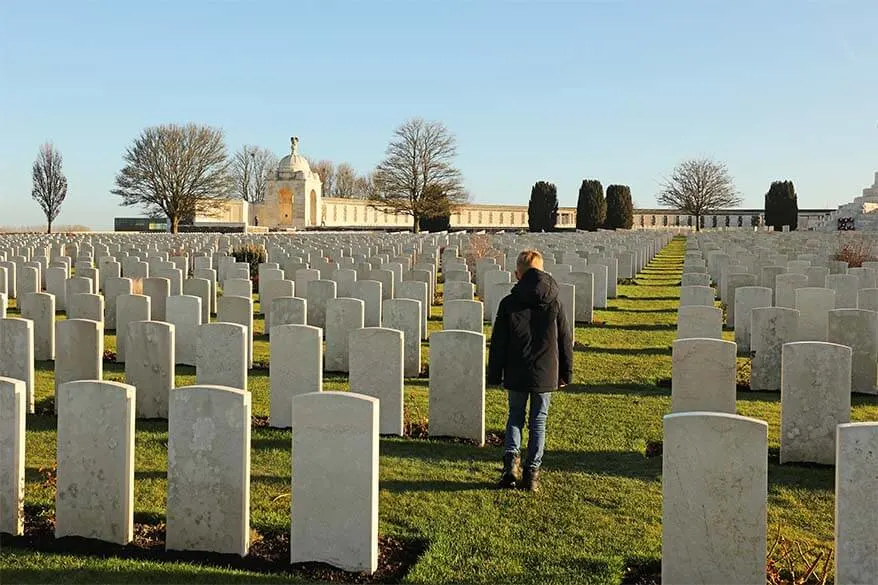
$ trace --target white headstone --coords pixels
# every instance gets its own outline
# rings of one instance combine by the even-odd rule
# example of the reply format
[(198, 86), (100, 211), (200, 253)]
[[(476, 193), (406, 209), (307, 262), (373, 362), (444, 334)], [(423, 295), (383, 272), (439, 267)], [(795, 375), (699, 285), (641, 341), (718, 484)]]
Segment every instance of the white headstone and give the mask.
[(403, 401), (404, 382), (403, 365), (403, 335), (401, 331), (382, 328), (364, 328), (350, 332), (350, 391), (380, 399), (381, 413), (379, 429), (380, 434), (403, 435), (403, 420), (404, 416)]
[(409, 299), (389, 299), (384, 302), (383, 309), (383, 326), (388, 328), (402, 331), (404, 335), (404, 372), (406, 377), (415, 377), (419, 375), (421, 367), (421, 310), (419, 302)]
[(330, 372), (349, 372), (349, 337), (351, 332), (364, 327), (364, 302), (358, 299), (348, 298), (338, 298), (327, 301), (325, 330), (326, 344), (325, 369)]
[(429, 417), (429, 435), (434, 436), (450, 436), (474, 440), (478, 446), (484, 445), (485, 437), (485, 338), (484, 334), (455, 330), (445, 330), (431, 335), (430, 342)]
[(175, 385), (175, 326), (166, 322), (152, 321), (136, 321), (128, 324), (126, 338), (126, 346), (131, 354), (125, 364), (125, 381), (137, 389), (136, 400), (136, 417), (141, 418), (167, 418), (169, 394)]
[(298, 396), (293, 400), (292, 488), (290, 552), (292, 563), (318, 561), (349, 571), (374, 573), (378, 567), (379, 423), (379, 399), (348, 392), (321, 392)]
[(323, 359), (323, 329), (303, 324), (276, 325), (276, 329), (270, 340), (270, 410), (269, 425), (278, 428), (291, 427), (292, 401), (296, 395), (322, 391)]
[(875, 502), (878, 491), (878, 423), (871, 422), (841, 424), (837, 428), (837, 449), (835, 483), (835, 542), (836, 560), (835, 583), (865, 584), (878, 582), (878, 557), (875, 553), (875, 546), (878, 541), (878, 507)]
[(718, 339), (692, 338), (676, 340), (673, 344), (672, 357), (672, 378), (671, 409), (673, 413), (683, 412), (708, 411), (735, 414), (736, 388), (736, 348), (735, 343)]
[(208, 385), (225, 386), (247, 390), (247, 330), (245, 326), (233, 323), (218, 322), (200, 325), (196, 349), (196, 382), (199, 386)]
[(662, 467), (662, 584), (763, 584), (766, 578), (767, 480), (767, 423), (754, 419), (725, 413), (685, 412), (665, 416)]
[(839, 424), (850, 422), (851, 396), (851, 348), (841, 345), (819, 342), (796, 342), (783, 345), (782, 363), (780, 463), (795, 462), (808, 462), (830, 464), (835, 463), (835, 427)]
[(96, 379), (68, 382), (61, 385), (56, 392), (57, 420), (57, 479), (55, 503), (55, 537), (78, 536), (124, 545), (133, 539), (134, 486), (135, 388), (130, 385)]
[(167, 516), (166, 549), (171, 550), (188, 550), (247, 555), (249, 548), (250, 525), (249, 518), (250, 495), (251, 395), (245, 390), (220, 386), (198, 385), (175, 389), (171, 392), (168, 428)]
[(24, 381), (10, 378), (0, 377), (0, 532), (20, 536), (24, 531), (25, 448), (25, 429), (27, 405), (27, 391)]

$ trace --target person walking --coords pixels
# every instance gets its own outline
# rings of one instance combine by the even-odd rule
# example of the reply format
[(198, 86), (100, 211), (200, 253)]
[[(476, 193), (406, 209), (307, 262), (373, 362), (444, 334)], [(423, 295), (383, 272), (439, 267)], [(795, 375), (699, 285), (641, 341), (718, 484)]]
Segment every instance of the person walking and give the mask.
[[(515, 274), (517, 282), (510, 293), (500, 302), (493, 327), (487, 370), (487, 385), (502, 385), (507, 390), (509, 411), (506, 428), (502, 475), (498, 485), (502, 488), (522, 487), (533, 492), (539, 491), (539, 472), (546, 442), (546, 424), (552, 392), (572, 382), (573, 346), (569, 325), (558, 297), (559, 289), (555, 280), (543, 270), (543, 257), (538, 251), (527, 250), (520, 253), (517, 259)], [(520, 448), (528, 401), (530, 402), (529, 435), (523, 475), (521, 471)]]

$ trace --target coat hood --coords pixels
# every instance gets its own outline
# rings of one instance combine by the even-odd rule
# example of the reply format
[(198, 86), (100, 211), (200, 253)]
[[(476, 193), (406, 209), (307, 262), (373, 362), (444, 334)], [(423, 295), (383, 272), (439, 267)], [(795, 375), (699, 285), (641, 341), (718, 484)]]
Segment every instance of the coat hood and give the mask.
[(511, 293), (519, 302), (528, 307), (547, 306), (557, 299), (559, 292), (557, 283), (549, 274), (540, 270), (532, 268), (528, 270), (513, 288)]

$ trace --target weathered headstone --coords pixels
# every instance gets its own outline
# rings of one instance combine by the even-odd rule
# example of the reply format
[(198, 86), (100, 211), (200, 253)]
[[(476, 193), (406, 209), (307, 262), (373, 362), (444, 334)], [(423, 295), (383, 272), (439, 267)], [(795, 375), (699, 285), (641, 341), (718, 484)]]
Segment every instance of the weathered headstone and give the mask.
[(125, 341), (128, 324), (135, 321), (147, 321), (151, 319), (151, 298), (145, 295), (121, 295), (116, 299), (117, 311), (116, 350), (117, 354), (116, 359), (117, 363), (124, 363), (126, 360)]
[(766, 580), (767, 482), (767, 422), (726, 413), (685, 412), (665, 416), (662, 467), (662, 584), (762, 584)]
[(870, 394), (878, 394), (878, 313), (860, 309), (837, 309), (828, 312), (828, 330), (827, 341), (848, 347), (852, 350), (851, 367), (851, 377), (850, 386), (852, 391)]
[(384, 302), (382, 323), (384, 327), (402, 331), (404, 335), (404, 372), (406, 377), (415, 377), (419, 375), (421, 366), (421, 310), (419, 302), (409, 299), (389, 299)]
[(201, 299), (195, 296), (185, 295), (168, 297), (166, 305), (166, 321), (174, 326), (175, 352), (175, 358), (176, 364), (195, 366), (196, 362), (196, 351), (198, 331), (202, 323)]
[(374, 573), (378, 567), (379, 399), (348, 392), (326, 392), (301, 395), (294, 398), (292, 434), (292, 489), (290, 550), (292, 563), (318, 561), (349, 571)]
[[(217, 322), (232, 323), (243, 325), (246, 329), (246, 337), (245, 341), (246, 351), (246, 360), (247, 368), (251, 368), (253, 364), (253, 302), (252, 297), (228, 296), (222, 296), (218, 301)], [(198, 382), (201, 384), (214, 384), (216, 383)]]
[(308, 283), (307, 296), (308, 325), (324, 328), (326, 323), (326, 308), (329, 300), (337, 298), (336, 291), (336, 282), (329, 280), (316, 280)]
[(167, 278), (153, 277), (142, 279), (142, 286), (143, 294), (151, 298), (151, 316), (153, 320), (160, 321), (164, 321), (166, 317), (166, 301), (170, 293), (170, 282)]
[[(56, 393), (61, 385), (68, 382), (82, 380), (101, 380), (103, 372), (103, 331), (101, 325), (95, 321), (79, 319), (70, 319), (56, 322), (55, 389)], [(58, 407), (56, 402), (56, 413)]]
[(829, 314), (835, 307), (835, 293), (832, 289), (804, 287), (795, 291), (796, 304), (795, 308), (799, 311), (799, 321), (797, 341), (827, 341)]
[(676, 339), (697, 338), (722, 339), (722, 310), (716, 307), (697, 305), (681, 306), (678, 311), (677, 330)]
[(429, 435), (434, 436), (450, 436), (474, 440), (478, 446), (484, 445), (485, 437), (485, 338), (484, 334), (455, 330), (435, 332), (430, 339), (429, 416)]
[(771, 288), (754, 286), (750, 287), (741, 287), (735, 291), (735, 310), (736, 314), (735, 331), (735, 342), (739, 353), (749, 353), (751, 348), (751, 338), (752, 310), (756, 308), (771, 307), (773, 293)]
[(25, 431), (27, 404), (27, 390), (24, 381), (0, 376), (0, 532), (18, 536), (24, 533), (25, 448)]
[(364, 327), (364, 302), (358, 299), (348, 298), (331, 299), (327, 302), (325, 334), (326, 342), (325, 370), (331, 372), (349, 372), (349, 337), (351, 332)]
[(136, 418), (167, 418), (169, 394), (175, 385), (175, 326), (166, 322), (152, 321), (137, 321), (127, 324), (126, 345), (130, 354), (125, 363), (125, 381), (136, 388)]
[(46, 361), (53, 360), (55, 356), (55, 297), (48, 293), (29, 293), (18, 299), (22, 317), (33, 322), (33, 359), (37, 361)]
[[(734, 414), (736, 395), (736, 348), (735, 343), (718, 339), (692, 338), (676, 340), (673, 344), (672, 355), (672, 379), (671, 408), (672, 412), (683, 412), (706, 411)], [(706, 385), (705, 380), (711, 380)]]
[(401, 331), (383, 328), (363, 328), (350, 332), (350, 391), (379, 399), (381, 407), (379, 430), (380, 434), (403, 435), (403, 394), (404, 384), (403, 361), (403, 335)]
[(200, 325), (196, 349), (196, 384), (201, 385), (210, 385), (225, 386), (247, 390), (247, 330), (245, 326), (233, 323), (220, 322)]
[(275, 332), (271, 338), (270, 344), (271, 358), (269, 363), (270, 389), (270, 409), (269, 424), (273, 427), (282, 428), (291, 427), (292, 407), (292, 399), (299, 394), (322, 391), (323, 359), (323, 329), (303, 324), (276, 325)]
[(878, 507), (874, 504), (878, 491), (878, 423), (871, 422), (841, 424), (837, 428), (837, 449), (835, 483), (835, 542), (836, 560), (835, 583), (865, 584), (878, 582), (878, 556), (875, 552), (875, 546), (878, 541)]
[(55, 503), (55, 537), (78, 536), (124, 545), (133, 539), (134, 485), (135, 387), (125, 384), (94, 379), (68, 382), (61, 385), (56, 391), (57, 421), (57, 480)]
[[(249, 548), (250, 525), (249, 518), (250, 495), (251, 397), (247, 390), (218, 386), (198, 385), (175, 389), (171, 392), (168, 425), (167, 519), (166, 548), (170, 550), (188, 550), (247, 555)], [(244, 327), (227, 324), (220, 324), (224, 327)]]
[(780, 463), (805, 462), (832, 464), (835, 460), (836, 425), (850, 422), (851, 394), (851, 348), (833, 343), (813, 342), (795, 342), (783, 345), (782, 363)]
[(362, 279), (354, 283), (351, 297), (364, 301), (364, 325), (367, 327), (380, 327), (382, 322), (382, 283), (375, 280)]
[(691, 306), (706, 306), (713, 307), (715, 303), (715, 289), (705, 286), (687, 286), (680, 289), (680, 307)]
[(797, 339), (799, 312), (793, 309), (774, 307), (756, 308), (751, 311), (751, 350), (752, 356), (750, 390), (781, 390), (781, 372), (782, 346)]

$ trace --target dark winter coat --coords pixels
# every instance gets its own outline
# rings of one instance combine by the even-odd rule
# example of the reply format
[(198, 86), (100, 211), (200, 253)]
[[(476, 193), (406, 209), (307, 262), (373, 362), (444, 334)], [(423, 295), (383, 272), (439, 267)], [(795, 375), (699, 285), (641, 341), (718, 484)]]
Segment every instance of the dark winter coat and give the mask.
[(573, 345), (568, 322), (558, 298), (558, 285), (550, 275), (537, 269), (529, 269), (500, 304), (493, 327), (487, 371), (487, 384), (498, 385), (502, 382), (504, 387), (512, 391), (550, 392), (572, 381)]

